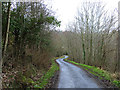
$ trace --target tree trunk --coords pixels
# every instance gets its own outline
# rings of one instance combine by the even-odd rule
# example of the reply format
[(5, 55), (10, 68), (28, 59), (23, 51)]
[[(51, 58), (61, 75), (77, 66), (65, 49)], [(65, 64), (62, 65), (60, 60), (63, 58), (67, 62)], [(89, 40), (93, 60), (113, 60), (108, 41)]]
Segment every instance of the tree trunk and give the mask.
[(85, 65), (85, 46), (83, 38), (83, 33), (81, 29), (82, 42), (83, 55), (83, 60)]
[(8, 8), (8, 13), (7, 26), (6, 35), (5, 39), (4, 44), (3, 56), (3, 58), (6, 51), (8, 42), (9, 29), (10, 25), (10, 17), (11, 11), (10, 13), (11, 3), (9, 1)]
[(120, 1), (118, 4), (118, 7), (119, 5), (118, 9), (119, 13), (118, 11), (118, 70), (120, 73)]

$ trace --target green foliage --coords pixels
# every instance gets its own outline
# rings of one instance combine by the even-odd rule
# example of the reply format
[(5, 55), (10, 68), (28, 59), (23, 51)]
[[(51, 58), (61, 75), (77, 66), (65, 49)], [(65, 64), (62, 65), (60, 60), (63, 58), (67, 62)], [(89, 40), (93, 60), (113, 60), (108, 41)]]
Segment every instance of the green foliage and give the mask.
[(120, 81), (116, 80), (115, 80), (112, 82), (120, 88)]
[(56, 61), (55, 57), (53, 60), (52, 58), (52, 66), (51, 67), (45, 75), (41, 77), (39, 81), (38, 80), (34, 86), (34, 88), (45, 88), (45, 87), (50, 79), (54, 74), (58, 69), (59, 71), (59, 66), (58, 66), (56, 62), (55, 64), (55, 59)]
[[(25, 45), (35, 45), (40, 43), (41, 41), (42, 43), (42, 48), (46, 48), (48, 45), (48, 48), (51, 42), (50, 37), (50, 32), (49, 34), (48, 30), (45, 30), (47, 25), (48, 28), (51, 25), (56, 26), (54, 25), (59, 26), (60, 26), (60, 21), (59, 21), (53, 16), (48, 13), (50, 13), (48, 9), (44, 6), (45, 5), (41, 3), (41, 5), (39, 6), (41, 10), (44, 10), (44, 12), (40, 12), (40, 16), (38, 18), (38, 15), (36, 16), (36, 14), (28, 12), (25, 13), (25, 11), (29, 11), (26, 9), (30, 9), (28, 7), (24, 5), (20, 5), (20, 3), (16, 3), (16, 8), (12, 9), (11, 12), (10, 29), (10, 33), (9, 38), (13, 38), (14, 39), (10, 39), (14, 45), (15, 46), (19, 48), (20, 48), (24, 48)], [(7, 17), (7, 13), (6, 6), (7, 8), (7, 3), (3, 3), (3, 7), (4, 7), (2, 11), (3, 13), (2, 17), (3, 21), (2, 26), (3, 24), (3, 41), (4, 39), (6, 29), (7, 21), (6, 15)], [(24, 44), (23, 45), (22, 47), (20, 47), (20, 44)], [(30, 6), (31, 4), (26, 3)], [(34, 16), (35, 16), (37, 17), (31, 17)], [(34, 9), (36, 9), (35, 7)]]
[(46, 18), (46, 21), (51, 24), (56, 25), (60, 27), (60, 25), (61, 21), (59, 21), (56, 19), (54, 18), (56, 17), (50, 16)]
[[(30, 84), (33, 84), (34, 86), (34, 81), (30, 78), (34, 78), (34, 75), (35, 77), (37, 71), (41, 70), (41, 68), (37, 66), (39, 66), (43, 67), (44, 70), (48, 68), (51, 62), (50, 63), (50, 58), (54, 55), (52, 54), (53, 50), (52, 39), (51, 35), (53, 27), (60, 26), (60, 21), (59, 21), (52, 15), (51, 10), (50, 10), (41, 2), (34, 3), (30, 2), (16, 2), (14, 7), (11, 9), (10, 24), (10, 29), (9, 33), (7, 49), (6, 54), (7, 54), (5, 60), (4, 58), (5, 63), (9, 61), (11, 62), (11, 67), (13, 64), (13, 70), (16, 70), (18, 73), (14, 76), (15, 78), (15, 84), (13, 85), (20, 84), (16, 87), (22, 87), (22, 85), (26, 86)], [(3, 34), (2, 41), (3, 46), (4, 46), (5, 36), (7, 32), (6, 32), (8, 13), (7, 11), (8, 7), (8, 2), (4, 3), (2, 3), (3, 8), (2, 9), (2, 33)], [(51, 68), (40, 80), (40, 86), (44, 86), (48, 79), (50, 79), (50, 78), (58, 68), (57, 64), (53, 63)], [(21, 72), (17, 66), (19, 66), (20, 64)], [(35, 68), (31, 67), (33, 65), (35, 66)], [(5, 66), (8, 68), (9, 68), (9, 66)], [(27, 67), (27, 65), (30, 66), (30, 67)], [(25, 69), (23, 68), (21, 67), (25, 67)], [(33, 50), (33, 52), (30, 51)], [(47, 60), (47, 64), (46, 62)]]
[[(30, 74), (32, 73), (25, 72), (25, 74), (21, 74), (23, 73), (22, 72), (18, 72), (16, 79), (16, 83), (14, 84), (18, 83), (21, 84), (21, 82), (23, 86), (24, 85), (27, 87), (30, 85), (34, 86), (34, 88), (45, 88), (45, 87), (48, 83), (50, 79), (55, 73), (58, 69), (59, 71), (59, 67), (57, 63), (55, 62), (56, 58), (54, 58), (51, 60), (52, 64), (49, 70), (45, 73), (44, 74), (39, 80), (35, 81), (34, 81), (29, 77), (27, 76), (29, 75), (25, 75), (28, 74), (32, 75)], [(20, 87), (20, 85), (17, 86)], [(15, 87), (14, 85), (13, 87)], [(33, 70), (32, 71), (33, 73)]]

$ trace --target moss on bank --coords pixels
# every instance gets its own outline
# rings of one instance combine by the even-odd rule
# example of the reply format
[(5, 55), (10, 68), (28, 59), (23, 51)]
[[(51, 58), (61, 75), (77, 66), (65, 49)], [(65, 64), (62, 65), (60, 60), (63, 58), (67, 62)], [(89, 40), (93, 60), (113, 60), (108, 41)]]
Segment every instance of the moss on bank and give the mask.
[[(50, 70), (46, 70), (44, 69), (38, 70), (34, 65), (30, 64), (29, 64), (27, 68), (27, 65), (25, 69), (17, 68), (12, 70), (11, 68), (12, 71), (8, 73), (9, 72), (5, 73), (6, 74), (2, 77), (7, 79), (3, 79), (8, 81), (4, 81), (2, 84), (4, 89), (5, 88), (45, 88), (48, 84), (48, 83), (51, 78), (51, 77), (55, 75), (55, 72), (59, 70), (59, 66), (58, 65), (55, 61), (58, 57), (57, 58), (53, 58), (51, 61), (51, 65), (49, 69)], [(8, 70), (8, 66), (6, 70), (7, 72)]]
[(106, 71), (101, 69), (97, 67), (87, 65), (74, 62), (75, 61), (71, 61), (67, 59), (64, 60), (66, 61), (80, 66), (94, 75), (100, 78), (101, 79), (109, 80), (110, 82), (119, 88), (120, 88), (120, 81), (118, 80), (113, 78), (111, 74)]
[(40, 81), (38, 81), (34, 83), (33, 82), (34, 88), (45, 88), (49, 81), (52, 76), (54, 76), (55, 72), (59, 70), (59, 68), (58, 64), (54, 61), (58, 58), (53, 58), (52, 60), (52, 64), (51, 68), (47, 71), (47, 73), (42, 76), (39, 80)]

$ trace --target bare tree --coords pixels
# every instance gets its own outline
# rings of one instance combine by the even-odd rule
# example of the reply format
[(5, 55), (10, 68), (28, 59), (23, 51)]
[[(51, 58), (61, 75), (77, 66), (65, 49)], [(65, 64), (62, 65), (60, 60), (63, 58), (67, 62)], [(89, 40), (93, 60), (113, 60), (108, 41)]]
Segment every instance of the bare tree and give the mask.
[[(69, 48), (71, 52), (70, 56), (73, 57), (77, 57), (80, 59), (81, 59), (80, 62), (81, 63), (98, 66), (98, 67), (111, 70), (111, 66), (110, 65), (114, 62), (112, 61), (118, 62), (116, 61), (116, 39), (117, 41), (116, 32), (117, 28), (115, 24), (116, 24), (117, 20), (115, 16), (116, 15), (111, 14), (111, 15), (103, 8), (106, 7), (99, 2), (97, 3), (85, 2), (87, 3), (83, 3), (83, 5), (78, 11), (78, 13), (75, 19), (75, 20), (72, 25), (69, 25), (68, 30), (72, 32), (70, 37), (68, 38), (72, 38), (72, 40), (69, 40), (69, 44), (68, 44), (69, 46), (71, 42), (72, 43), (71, 46), (73, 48)], [(112, 71), (115, 71), (116, 65), (118, 63), (114, 63), (113, 66)], [(73, 55), (75, 54), (72, 55), (72, 52), (75, 53), (80, 53), (79, 54), (78, 56), (77, 54)], [(108, 46), (111, 45), (112, 42), (115, 43), (112, 45), (113, 47)], [(80, 48), (82, 49), (76, 50), (75, 46), (78, 48), (76, 49)], [(114, 40), (115, 42), (111, 41), (112, 40)], [(82, 57), (79, 57), (80, 54)], [(74, 25), (74, 29), (73, 27)], [(70, 35), (66, 35), (68, 36)], [(76, 34), (76, 38), (75, 36)], [(111, 57), (113, 58), (110, 58)]]

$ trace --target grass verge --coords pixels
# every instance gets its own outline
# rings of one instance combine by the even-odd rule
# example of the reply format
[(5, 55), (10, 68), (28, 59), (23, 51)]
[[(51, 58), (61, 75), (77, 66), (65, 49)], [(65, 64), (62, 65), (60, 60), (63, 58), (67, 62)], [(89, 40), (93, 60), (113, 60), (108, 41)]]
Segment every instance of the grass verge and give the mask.
[(45, 87), (48, 83), (51, 77), (54, 76), (55, 72), (59, 70), (59, 68), (58, 64), (54, 61), (58, 58), (53, 58), (52, 61), (52, 65), (50, 69), (48, 70), (46, 74), (39, 79), (40, 80), (35, 83), (34, 84), (34, 88), (45, 88)]
[(97, 67), (87, 65), (78, 63), (75, 62), (67, 59), (63, 59), (66, 61), (74, 64), (77, 65), (81, 66), (83, 68), (88, 71), (92, 74), (100, 78), (101, 79), (108, 80), (109, 81), (114, 85), (119, 88), (120, 88), (120, 80), (114, 79), (111, 74), (106, 71), (101, 69)]

